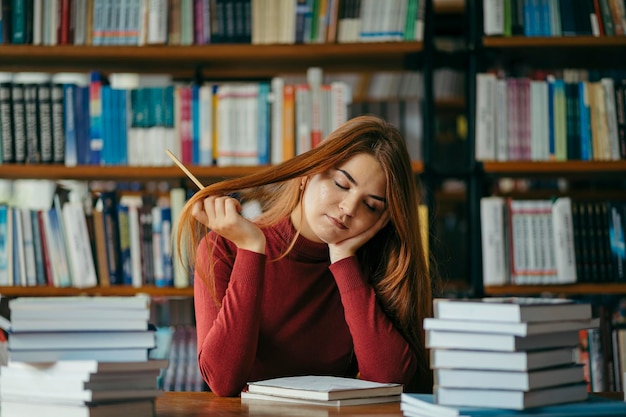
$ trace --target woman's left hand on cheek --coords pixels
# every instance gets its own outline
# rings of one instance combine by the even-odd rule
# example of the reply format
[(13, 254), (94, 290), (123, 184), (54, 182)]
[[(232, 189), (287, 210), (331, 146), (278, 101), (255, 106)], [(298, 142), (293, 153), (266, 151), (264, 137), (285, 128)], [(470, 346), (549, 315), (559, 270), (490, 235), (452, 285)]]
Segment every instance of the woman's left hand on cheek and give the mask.
[(339, 242), (329, 244), (329, 254), (331, 263), (334, 263), (340, 260), (354, 255), (356, 251), (373, 237), (386, 225), (390, 218), (389, 211), (385, 210), (381, 216), (374, 225), (366, 230), (362, 233)]

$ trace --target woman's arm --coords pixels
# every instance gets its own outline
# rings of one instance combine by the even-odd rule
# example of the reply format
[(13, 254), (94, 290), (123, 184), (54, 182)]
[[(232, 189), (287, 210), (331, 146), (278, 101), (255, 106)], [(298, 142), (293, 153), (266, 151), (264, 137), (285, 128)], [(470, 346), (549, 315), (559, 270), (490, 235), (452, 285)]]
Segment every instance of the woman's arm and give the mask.
[(233, 247), (228, 247), (224, 238), (211, 239), (214, 243), (214, 268), (217, 296), (221, 301), (221, 305), (217, 305), (205, 282), (199, 275), (208, 276), (208, 256), (207, 239), (198, 247), (199, 253), (194, 282), (194, 298), (198, 343), (198, 363), (202, 376), (214, 393), (221, 396), (234, 396), (239, 394), (247, 382), (255, 359), (260, 321), (261, 297), (266, 255)]
[(352, 256), (336, 262), (330, 265), (330, 270), (334, 276), (338, 286), (344, 308), (346, 321), (349, 327), (352, 337), (360, 374), (363, 379), (381, 382), (393, 382), (407, 385), (412, 382), (417, 368), (417, 360), (416, 356), (405, 339), (393, 325), (380, 306), (372, 287), (363, 276), (356, 256)]

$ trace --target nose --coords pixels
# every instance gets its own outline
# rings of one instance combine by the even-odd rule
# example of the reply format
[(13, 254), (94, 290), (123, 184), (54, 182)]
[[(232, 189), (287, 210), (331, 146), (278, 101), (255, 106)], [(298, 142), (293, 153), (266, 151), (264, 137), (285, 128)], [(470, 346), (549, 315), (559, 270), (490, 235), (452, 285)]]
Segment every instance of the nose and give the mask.
[(358, 199), (354, 196), (348, 196), (345, 198), (340, 202), (339, 206), (341, 213), (346, 215), (347, 216), (352, 217), (355, 215), (357, 207), (358, 201)]

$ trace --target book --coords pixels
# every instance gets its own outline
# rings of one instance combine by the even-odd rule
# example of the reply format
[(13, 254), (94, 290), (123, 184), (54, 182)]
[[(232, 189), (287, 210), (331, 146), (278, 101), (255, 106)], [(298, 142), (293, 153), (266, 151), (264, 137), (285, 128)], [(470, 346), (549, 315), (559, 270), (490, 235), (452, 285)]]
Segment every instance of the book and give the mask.
[(148, 360), (148, 348), (125, 348), (121, 349), (93, 348), (94, 349), (85, 348), (83, 349), (57, 349), (23, 350), (9, 350), (9, 356), (10, 360), (16, 361), (40, 363), (60, 361), (61, 360), (96, 360), (101, 362), (124, 361), (132, 362)]
[(2, 414), (16, 417), (25, 417), (38, 415), (72, 417), (115, 417), (122, 416), (145, 417), (154, 417), (154, 400), (140, 400), (138, 401), (128, 401), (111, 403), (74, 405), (42, 403), (34, 403), (31, 401), (3, 401), (2, 406)]
[(572, 347), (531, 351), (505, 352), (443, 349), (431, 350), (431, 367), (435, 369), (442, 368), (454, 368), (473, 369), (515, 371), (527, 371), (572, 363), (573, 357)]
[(529, 297), (491, 297), (493, 298), (470, 299), (434, 299), (434, 317), (442, 319), (475, 320), (506, 322), (541, 322), (571, 320), (588, 320), (592, 318), (591, 305), (587, 303), (581, 303), (568, 299)]
[(529, 391), (517, 390), (474, 389), (462, 388), (452, 388), (435, 386), (433, 391), (438, 404), (445, 405), (461, 405), (468, 406), (502, 408), (520, 410), (535, 407), (585, 400), (588, 396), (586, 383), (581, 383), (547, 388)]
[[(167, 368), (169, 362), (165, 359), (151, 360), (145, 361), (140, 361), (122, 362), (118, 361), (104, 362), (93, 360), (89, 360), (55, 361), (47, 363), (28, 363), (9, 360), (7, 367), (14, 369), (19, 369), (37, 376), (44, 374), (49, 375), (64, 375), (71, 373), (93, 374), (98, 373), (143, 372)], [(1, 372), (4, 372), (5, 367)]]
[(332, 406), (335, 407), (360, 405), (400, 401), (400, 395), (392, 395), (373, 397), (355, 398), (351, 398), (332, 400), (318, 400), (277, 396), (275, 395), (246, 392), (241, 392), (241, 398), (243, 403), (252, 403), (258, 401), (264, 401), (284, 403), (292, 403), (312, 405)]
[(56, 332), (51, 331), (15, 333), (9, 334), (8, 346), (9, 350), (35, 350), (50, 349), (121, 348), (145, 348), (147, 349), (155, 347), (155, 336), (153, 331), (146, 330), (144, 331), (102, 331), (68, 332), (64, 331)]
[(572, 331), (544, 334), (533, 335), (524, 337), (506, 334), (495, 334), (430, 330), (426, 332), (426, 345), (428, 348), (445, 349), (461, 349), (476, 350), (499, 351), (514, 351), (544, 349), (570, 346), (573, 347), (578, 344), (578, 331)]
[(438, 416), (443, 417), (459, 417), (522, 416), (547, 417), (606, 416), (620, 416), (626, 414), (626, 402), (602, 397), (590, 394), (586, 400), (572, 402), (556, 405), (545, 406), (524, 410), (515, 410), (496, 408), (459, 406), (448, 406), (436, 404), (433, 394), (404, 393), (401, 396), (401, 409), (406, 417)]
[(404, 390), (402, 384), (392, 383), (381, 383), (352, 378), (329, 376), (294, 376), (292, 377), (284, 377), (252, 382), (248, 383), (247, 388), (244, 392), (277, 396), (298, 399), (306, 399), (323, 401), (387, 396), (398, 395)]
[(529, 391), (553, 386), (580, 383), (584, 382), (583, 366), (579, 365), (566, 365), (564, 366), (528, 371), (473, 370), (463, 369), (438, 369), (434, 371), (435, 384), (440, 387), (463, 388), (518, 390)]
[(423, 322), (424, 330), (454, 331), (503, 334), (509, 334), (517, 336), (525, 336), (586, 329), (591, 328), (598, 328), (600, 319), (559, 321), (526, 323), (518, 323), (487, 321), (451, 320), (444, 319), (426, 318)]

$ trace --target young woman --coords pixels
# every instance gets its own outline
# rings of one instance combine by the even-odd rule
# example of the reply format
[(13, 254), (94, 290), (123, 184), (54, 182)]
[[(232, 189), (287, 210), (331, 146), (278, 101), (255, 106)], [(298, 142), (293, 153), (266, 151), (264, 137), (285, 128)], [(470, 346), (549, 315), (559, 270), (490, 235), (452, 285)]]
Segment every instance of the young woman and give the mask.
[[(201, 373), (212, 391), (219, 396), (237, 396), (249, 381), (292, 375), (327, 375), (354, 376), (373, 381), (403, 383), (406, 391), (431, 391), (432, 383), (422, 327), (423, 318), (431, 315), (432, 305), (431, 281), (420, 234), (416, 185), (404, 139), (393, 126), (376, 117), (362, 116), (348, 121), (314, 149), (280, 164), (245, 177), (228, 180), (205, 187), (189, 200), (182, 213), (178, 231), (178, 248), (198, 248), (189, 252), (188, 265), (194, 265), (194, 297), (198, 342), (198, 359)], [(255, 199), (261, 203), (262, 214), (251, 220), (242, 217), (240, 201), (232, 197), (236, 192), (240, 199)]]

